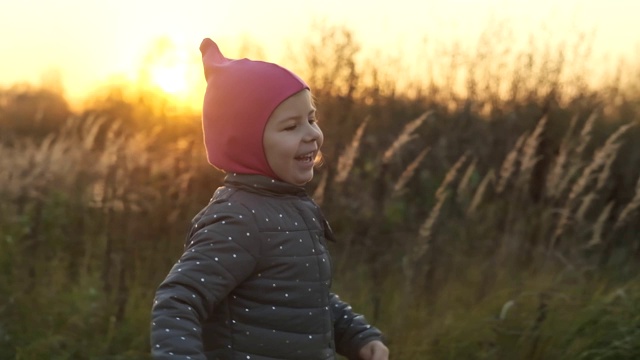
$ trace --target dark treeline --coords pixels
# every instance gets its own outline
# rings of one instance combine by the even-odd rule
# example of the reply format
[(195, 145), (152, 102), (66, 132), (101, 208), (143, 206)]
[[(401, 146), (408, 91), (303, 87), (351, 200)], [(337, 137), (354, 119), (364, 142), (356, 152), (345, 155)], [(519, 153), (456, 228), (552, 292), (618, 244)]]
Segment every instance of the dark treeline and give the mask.
[[(457, 47), (438, 48), (424, 61), (432, 76), (399, 80), (403, 65), (379, 58), (361, 61), (358, 39), (346, 28), (323, 26), (305, 44), (305, 57), (298, 62), (316, 97), (325, 140), (325, 160), (308, 190), (323, 208), (339, 239), (333, 247), (337, 291), (388, 333), (389, 346), (398, 359), (634, 359), (640, 356), (637, 273), (640, 254), (640, 133), (638, 127), (640, 70), (631, 66), (615, 68), (596, 86), (589, 81), (589, 47), (579, 41), (572, 47), (532, 46), (520, 52), (500, 42), (500, 28), (481, 35), (476, 51), (464, 51)], [(0, 90), (0, 359), (144, 359), (147, 353), (149, 308), (155, 288), (180, 254), (190, 218), (205, 204), (223, 177), (206, 163), (198, 114), (177, 115), (166, 111), (167, 100), (149, 92), (127, 96), (121, 87), (108, 87), (93, 95), (79, 111), (72, 111), (62, 93), (25, 84)]]

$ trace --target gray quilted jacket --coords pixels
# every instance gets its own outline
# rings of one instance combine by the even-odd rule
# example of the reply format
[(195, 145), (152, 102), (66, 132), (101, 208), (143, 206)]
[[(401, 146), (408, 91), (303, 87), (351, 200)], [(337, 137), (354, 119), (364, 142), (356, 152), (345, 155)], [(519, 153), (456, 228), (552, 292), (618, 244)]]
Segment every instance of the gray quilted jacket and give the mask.
[(151, 343), (153, 359), (263, 360), (288, 359), (310, 360), (336, 359), (336, 352), (356, 360), (358, 350), (368, 342), (381, 339), (380, 331), (366, 323), (364, 317), (354, 313), (349, 305), (330, 292), (331, 280), (331, 262), (325, 241), (332, 238), (331, 231), (319, 208), (306, 194), (303, 188), (257, 175), (242, 175), (228, 174), (223, 187), (217, 189), (210, 203), (195, 218), (182, 256), (158, 288), (152, 311)]

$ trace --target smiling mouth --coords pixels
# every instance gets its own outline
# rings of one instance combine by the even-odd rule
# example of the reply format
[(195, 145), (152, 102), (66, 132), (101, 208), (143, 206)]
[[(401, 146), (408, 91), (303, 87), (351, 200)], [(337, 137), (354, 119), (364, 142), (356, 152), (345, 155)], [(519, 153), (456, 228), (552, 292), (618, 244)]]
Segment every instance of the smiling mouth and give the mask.
[(314, 151), (298, 156), (295, 157), (296, 160), (306, 162), (312, 162), (315, 157), (315, 151)]

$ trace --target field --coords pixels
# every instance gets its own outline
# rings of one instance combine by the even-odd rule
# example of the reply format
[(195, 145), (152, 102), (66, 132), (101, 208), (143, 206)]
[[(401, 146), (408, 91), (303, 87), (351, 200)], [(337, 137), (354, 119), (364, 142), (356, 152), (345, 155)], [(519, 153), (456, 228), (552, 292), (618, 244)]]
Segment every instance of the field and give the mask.
[[(577, 40), (573, 46), (557, 47), (535, 44), (527, 50), (512, 50), (495, 39), (499, 32), (480, 39), (476, 51), (437, 47), (424, 59), (435, 75), (398, 84), (393, 75), (402, 71), (391, 60), (369, 61), (358, 58), (359, 45), (347, 28), (327, 27), (307, 43), (303, 74), (313, 89), (325, 138), (324, 161), (308, 191), (319, 202), (339, 239), (332, 249), (335, 266), (334, 290), (385, 332), (394, 359), (551, 359), (611, 360), (640, 358), (640, 91), (640, 67), (627, 64), (613, 66), (596, 85), (590, 81), (589, 45)], [(148, 351), (149, 312), (155, 289), (178, 257), (192, 216), (204, 206), (224, 177), (205, 162), (198, 114), (175, 114), (153, 93), (130, 94), (118, 87), (106, 88), (91, 99), (81, 111), (71, 111), (62, 94), (32, 85), (0, 89), (0, 359), (146, 359)]]

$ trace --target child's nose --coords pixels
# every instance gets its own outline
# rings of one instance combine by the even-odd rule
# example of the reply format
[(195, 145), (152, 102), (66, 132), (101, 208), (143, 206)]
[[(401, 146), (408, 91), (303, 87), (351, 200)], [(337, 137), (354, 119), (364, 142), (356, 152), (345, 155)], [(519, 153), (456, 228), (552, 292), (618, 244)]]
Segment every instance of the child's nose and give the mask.
[(317, 141), (322, 135), (322, 133), (319, 127), (308, 124), (307, 129), (304, 140), (308, 142), (315, 141)]
[(312, 127), (308, 135), (309, 139), (308, 141), (317, 141), (322, 137), (322, 133), (320, 129), (316, 127)]

